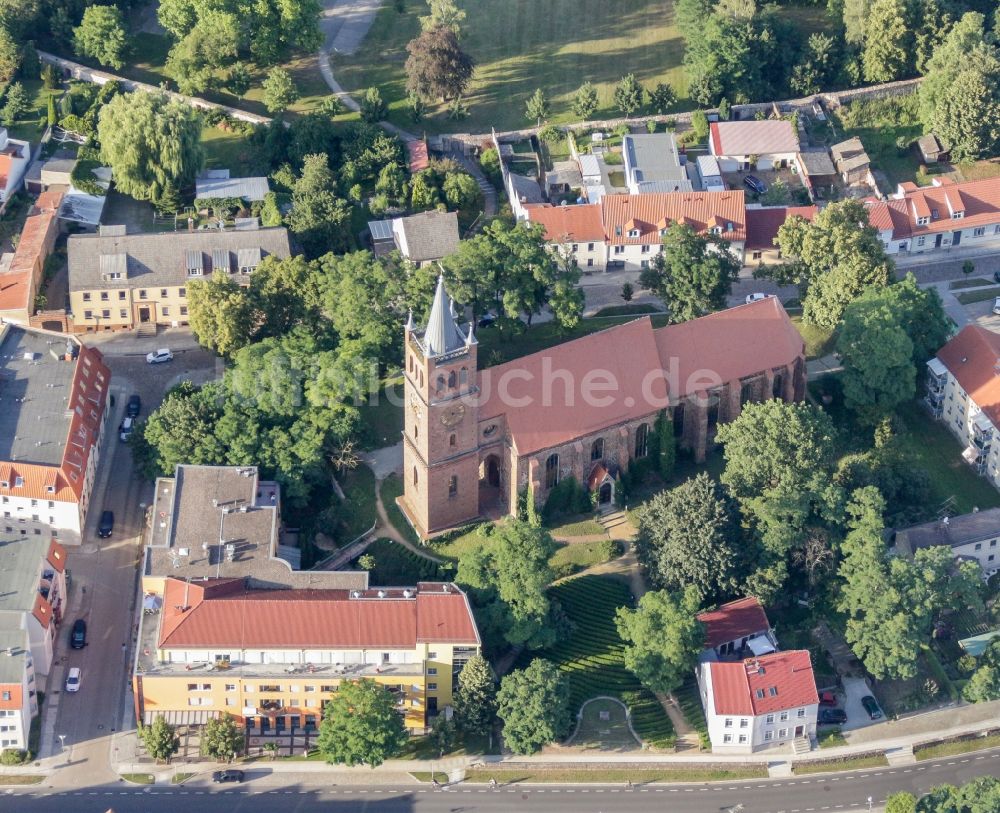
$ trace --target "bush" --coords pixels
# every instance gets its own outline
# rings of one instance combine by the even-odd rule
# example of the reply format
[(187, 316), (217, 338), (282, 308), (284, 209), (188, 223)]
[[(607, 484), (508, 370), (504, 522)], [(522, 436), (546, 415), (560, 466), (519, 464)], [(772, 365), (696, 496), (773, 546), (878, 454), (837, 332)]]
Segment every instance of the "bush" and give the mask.
[(23, 764), (29, 760), (29, 755), (27, 751), (12, 748), (8, 748), (0, 752), (0, 765), (7, 766), (15, 766)]
[(550, 491), (545, 503), (542, 513), (543, 519), (547, 522), (561, 515), (568, 514), (589, 513), (592, 509), (590, 496), (574, 477), (568, 476), (559, 481)]

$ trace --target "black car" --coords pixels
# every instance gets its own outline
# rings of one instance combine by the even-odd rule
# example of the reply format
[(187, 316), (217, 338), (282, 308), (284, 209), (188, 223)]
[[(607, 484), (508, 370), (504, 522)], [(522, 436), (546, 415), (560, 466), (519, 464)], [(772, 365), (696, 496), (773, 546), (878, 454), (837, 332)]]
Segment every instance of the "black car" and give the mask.
[(1000, 283), (1000, 271), (996, 271), (995, 273), (994, 271), (993, 277), (994, 281)]
[(134, 394), (129, 397), (127, 404), (127, 416), (133, 418), (137, 417), (140, 413), (141, 409), (141, 399), (138, 394)]
[(212, 777), (214, 783), (224, 783), (235, 782), (240, 783), (244, 781), (244, 772), (240, 770), (230, 769), (213, 772)]
[(847, 716), (845, 710), (834, 708), (825, 708), (820, 710), (818, 720), (819, 724), (841, 724), (847, 722)]
[(497, 317), (493, 314), (488, 312), (483, 314), (478, 321), (478, 328), (488, 328), (495, 324)]
[(98, 526), (98, 536), (101, 538), (109, 538), (112, 534), (114, 526), (114, 513), (108, 509), (102, 512)]
[(86, 635), (87, 627), (86, 622), (82, 619), (77, 619), (71, 629), (70, 640), (71, 649), (82, 649), (86, 644)]
[(869, 715), (870, 719), (874, 720), (882, 718), (882, 712), (873, 696), (867, 695), (862, 698), (861, 702), (866, 711)]
[(753, 175), (747, 174), (743, 179), (743, 183), (750, 191), (758, 195), (764, 194), (767, 190), (766, 184), (760, 179)]

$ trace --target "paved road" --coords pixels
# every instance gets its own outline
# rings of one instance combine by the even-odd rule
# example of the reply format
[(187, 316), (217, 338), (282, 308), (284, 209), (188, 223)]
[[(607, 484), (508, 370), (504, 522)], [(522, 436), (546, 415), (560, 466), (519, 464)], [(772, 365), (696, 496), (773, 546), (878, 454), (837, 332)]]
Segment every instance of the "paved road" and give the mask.
[[(132, 655), (122, 644), (132, 641), (137, 573), (144, 508), (151, 501), (153, 485), (135, 476), (129, 447), (118, 439), (117, 431), (128, 395), (140, 393), (145, 417), (160, 403), (167, 388), (183, 377), (204, 380), (215, 373), (214, 357), (202, 350), (179, 353), (171, 364), (148, 366), (142, 356), (124, 354), (133, 338), (122, 336), (105, 358), (112, 371), (112, 389), (116, 402), (106, 431), (107, 435), (82, 546), (68, 549), (68, 567), (73, 574), (69, 609), (58, 639), (56, 657), (49, 682), (43, 726), (42, 755), (64, 753), (67, 767), (56, 772), (54, 782), (64, 788), (115, 780), (108, 763), (111, 734), (129, 721), (132, 702), (129, 686), (127, 661)], [(89, 644), (82, 651), (70, 650), (67, 639), (69, 627), (75, 618), (87, 619)], [(115, 513), (115, 530), (110, 540), (97, 539), (95, 528), (101, 512), (107, 508)], [(73, 666), (82, 668), (81, 690), (74, 694), (62, 692), (65, 671)], [(65, 750), (60, 750), (59, 735), (64, 736)]]
[(502, 787), (494, 791), (482, 785), (458, 785), (444, 791), (422, 786), (387, 788), (333, 786), (309, 787), (288, 775), (253, 778), (236, 789), (204, 785), (138, 787), (122, 785), (90, 787), (71, 792), (11, 791), (16, 800), (8, 807), (0, 794), (0, 807), (21, 813), (88, 813), (112, 809), (117, 812), (172, 813), (183, 808), (205, 811), (313, 811), (341, 811), (439, 813), (498, 813), (512, 810), (563, 813), (599, 813), (603, 811), (649, 811), (677, 813), (719, 813), (742, 803), (742, 813), (810, 813), (814, 811), (867, 810), (870, 795), (876, 809), (889, 793), (905, 789), (918, 794), (944, 783), (961, 784), (981, 775), (996, 775), (1000, 767), (1000, 748), (988, 752), (928, 762), (904, 768), (882, 769), (798, 778), (677, 786), (636, 786), (630, 791), (619, 785)]

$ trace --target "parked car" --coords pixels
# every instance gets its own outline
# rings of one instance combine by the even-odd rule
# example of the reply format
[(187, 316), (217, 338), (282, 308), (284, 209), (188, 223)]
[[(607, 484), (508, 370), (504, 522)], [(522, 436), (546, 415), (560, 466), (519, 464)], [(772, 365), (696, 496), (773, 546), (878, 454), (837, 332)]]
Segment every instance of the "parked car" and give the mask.
[(161, 348), (154, 352), (151, 352), (146, 355), (146, 360), (148, 364), (157, 364), (171, 361), (173, 358), (172, 352), (166, 348)]
[(134, 430), (135, 419), (132, 417), (125, 417), (120, 427), (119, 426), (120, 440), (126, 443)]
[(86, 644), (86, 634), (87, 626), (85, 620), (79, 619), (74, 622), (70, 636), (70, 644), (72, 649), (82, 649)]
[(213, 782), (218, 783), (222, 783), (235, 782), (240, 783), (244, 781), (244, 771), (233, 769), (228, 769), (217, 771), (212, 774)]
[(767, 190), (767, 186), (762, 180), (753, 175), (748, 174), (744, 176), (743, 181), (744, 185), (752, 192), (758, 195), (763, 195)]
[(993, 314), (1000, 314), (1000, 297), (995, 297), (994, 302), (992, 309)]
[(834, 692), (825, 691), (819, 693), (819, 705), (824, 706), (837, 706), (837, 699)]
[(875, 698), (870, 695), (866, 695), (860, 700), (871, 720), (881, 719), (882, 713)]
[(749, 304), (766, 299), (771, 295), (760, 292), (755, 292), (750, 294), (745, 297), (745, 303)]
[(127, 404), (127, 416), (131, 418), (138, 417), (141, 411), (141, 399), (138, 394), (134, 394), (129, 397)]
[(841, 724), (847, 722), (847, 715), (845, 711), (841, 709), (831, 708), (825, 708), (820, 710), (818, 720), (819, 724)]
[(1000, 283), (1000, 271), (996, 271), (993, 275), (993, 278), (995, 282)]
[(98, 536), (101, 538), (108, 538), (112, 535), (114, 524), (114, 513), (109, 510), (104, 510), (101, 515), (98, 526)]
[(81, 669), (77, 667), (74, 667), (69, 670), (65, 684), (65, 690), (68, 692), (78, 692), (81, 684)]
[(487, 312), (481, 316), (478, 322), (478, 328), (488, 328), (495, 324), (497, 318), (494, 314)]

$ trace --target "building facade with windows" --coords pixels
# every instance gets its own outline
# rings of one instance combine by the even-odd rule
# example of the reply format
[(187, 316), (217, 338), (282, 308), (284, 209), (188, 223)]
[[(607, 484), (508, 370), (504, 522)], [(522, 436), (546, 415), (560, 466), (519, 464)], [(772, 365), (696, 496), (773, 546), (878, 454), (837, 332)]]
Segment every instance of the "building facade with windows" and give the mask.
[(404, 493), (398, 503), (417, 532), (426, 536), (478, 518), (514, 514), (521, 494), (529, 494), (541, 506), (558, 483), (570, 476), (591, 492), (601, 507), (614, 504), (617, 475), (649, 455), (658, 417), (670, 415), (678, 444), (703, 460), (719, 423), (735, 419), (746, 402), (780, 398), (791, 402), (804, 397), (805, 369), (803, 341), (776, 298), (736, 307), (681, 324), (654, 329), (648, 316), (487, 369), (478, 369), (478, 346), (471, 324), (459, 329), (442, 279), (438, 285), (426, 329), (420, 330), (410, 321), (405, 328)]
[(397, 708), (411, 734), (425, 733), (434, 717), (452, 703), (454, 681), (465, 662), (480, 651), (480, 639), (466, 595), (452, 583), (421, 583), (409, 588), (376, 588), (356, 590), (252, 588), (245, 579), (210, 578), (190, 581), (167, 577), (161, 607), (138, 650), (133, 681), (137, 720), (148, 723), (161, 714), (171, 722), (199, 723), (226, 713), (238, 719), (252, 733), (314, 731), (321, 721), (323, 706), (344, 680), (368, 678), (384, 686), (396, 696)]
[(267, 257), (288, 258), (291, 254), (287, 230), (283, 227), (155, 233), (128, 234), (124, 226), (102, 226), (97, 234), (72, 235), (67, 242), (70, 311), (74, 333), (161, 326), (175, 327), (188, 325), (187, 287), (193, 280), (203, 280), (222, 272), (240, 284), (249, 284), (249, 277)]
[(956, 560), (977, 562), (982, 570), (982, 578), (987, 579), (1000, 571), (1000, 509), (994, 508), (941, 519), (905, 528), (896, 529), (893, 533), (894, 548), (899, 555), (910, 557), (918, 550), (933, 547), (949, 547)]
[(7, 323), (0, 327), (0, 396), (5, 404), (0, 416), (0, 533), (12, 538), (36, 536), (49, 537), (70, 545), (80, 544), (99, 458), (108, 411), (111, 374), (98, 350), (81, 345), (75, 338)]

